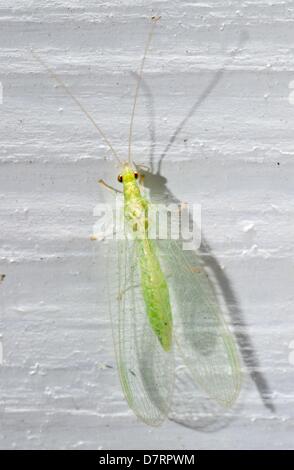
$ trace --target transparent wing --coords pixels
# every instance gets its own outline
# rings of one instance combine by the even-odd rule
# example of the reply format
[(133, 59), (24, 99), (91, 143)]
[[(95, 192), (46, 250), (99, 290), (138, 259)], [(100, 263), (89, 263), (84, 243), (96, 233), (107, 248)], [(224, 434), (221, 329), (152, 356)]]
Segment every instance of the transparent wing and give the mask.
[(114, 344), (118, 369), (123, 392), (130, 407), (139, 418), (150, 425), (159, 425), (165, 418), (169, 411), (172, 397), (174, 377), (174, 365), (173, 352), (164, 352), (156, 336), (150, 327), (142, 294), (139, 269), (137, 240), (123, 240), (115, 241), (118, 252), (119, 276), (118, 295), (117, 302), (112, 302), (111, 311)]
[(206, 392), (212, 398), (224, 406), (230, 406), (236, 399), (239, 393), (241, 377), (238, 354), (234, 338), (226, 325), (221, 308), (216, 295), (215, 289), (206, 272), (200, 258), (195, 251), (186, 251), (182, 249), (182, 242), (175, 240), (157, 240), (156, 242), (160, 256), (161, 264), (167, 278), (172, 304), (174, 328), (174, 338), (184, 362), (194, 379)]

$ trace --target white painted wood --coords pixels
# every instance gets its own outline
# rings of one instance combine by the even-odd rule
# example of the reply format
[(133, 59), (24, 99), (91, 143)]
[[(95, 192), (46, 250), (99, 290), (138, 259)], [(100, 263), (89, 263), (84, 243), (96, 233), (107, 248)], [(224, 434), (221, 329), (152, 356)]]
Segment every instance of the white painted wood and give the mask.
[[(0, 339), (4, 359), (0, 367), (0, 448), (19, 449), (75, 448), (138, 449), (293, 448), (294, 402), (293, 321), (293, 196), (294, 62), (292, 50), (294, 35), (294, 6), (292, 1), (260, 0), (152, 1), (88, 1), (61, 0), (57, 2), (6, 0), (0, 6), (0, 79), (2, 84), (0, 172), (1, 224), (0, 272), (7, 275), (0, 285), (1, 305)], [(231, 322), (238, 336), (245, 368), (245, 377), (240, 400), (232, 412), (218, 411), (214, 417), (210, 404), (195, 391), (195, 414), (194, 430), (169, 421), (161, 429), (150, 429), (136, 420), (123, 400), (114, 360), (105, 289), (105, 247), (91, 241), (95, 205), (111, 197), (96, 183), (100, 177), (116, 185), (117, 171), (106, 147), (77, 107), (31, 55), (31, 47), (60, 75), (101, 125), (121, 155), (126, 157), (128, 126), (136, 76), (149, 28), (148, 17), (152, 14), (162, 14), (146, 65), (146, 71), (136, 119), (133, 150), (136, 160), (147, 163), (152, 151), (156, 162), (168, 146), (162, 169), (171, 192), (178, 199), (203, 204), (203, 234), (211, 249), (211, 264), (221, 275), (222, 293), (231, 304)], [(189, 409), (183, 393), (182, 410)]]

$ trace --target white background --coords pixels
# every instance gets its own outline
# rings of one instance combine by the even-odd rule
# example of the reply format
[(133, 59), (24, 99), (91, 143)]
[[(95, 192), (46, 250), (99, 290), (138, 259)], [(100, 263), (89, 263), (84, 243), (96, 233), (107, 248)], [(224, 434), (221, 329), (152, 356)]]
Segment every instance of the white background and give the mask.
[[(294, 99), (291, 95), (294, 77), (294, 6), (292, 1), (266, 0), (146, 1), (135, 0), (35, 1), (5, 0), (0, 6), (0, 79), (2, 83), (0, 168), (1, 232), (0, 272), (6, 276), (0, 285), (1, 299), (0, 338), (3, 356), (0, 372), (0, 448), (202, 449), (229, 448), (293, 448), (294, 355), (293, 306), (293, 175)], [(32, 47), (62, 77), (105, 131), (120, 155), (126, 156), (129, 119), (136, 77), (150, 25), (148, 18), (153, 14), (161, 14), (147, 62), (136, 120), (133, 148), (135, 161), (149, 164), (151, 156), (157, 163), (164, 153), (161, 171), (173, 196), (180, 200), (202, 204), (203, 235), (211, 250), (211, 263), (219, 277), (222, 294), (230, 309), (230, 320), (238, 339), (244, 370), (242, 391), (238, 402), (232, 411), (214, 410), (203, 396), (194, 401), (196, 417), (191, 428), (168, 421), (160, 428), (149, 428), (136, 420), (124, 401), (117, 376), (107, 306), (105, 245), (89, 240), (94, 223), (93, 210), (96, 204), (112, 197), (96, 183), (101, 177), (115, 186), (118, 171), (107, 148), (78, 108), (29, 52)], [(183, 393), (181, 405), (185, 411), (186, 398)]]

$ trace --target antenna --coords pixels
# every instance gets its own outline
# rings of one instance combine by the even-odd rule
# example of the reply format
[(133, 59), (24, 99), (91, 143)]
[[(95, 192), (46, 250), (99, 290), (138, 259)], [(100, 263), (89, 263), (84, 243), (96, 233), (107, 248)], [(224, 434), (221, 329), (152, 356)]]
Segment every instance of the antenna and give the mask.
[(63, 81), (38, 55), (35, 51), (31, 49), (31, 52), (34, 57), (50, 74), (53, 78), (55, 80), (59, 83), (68, 95), (70, 96), (80, 109), (86, 116), (96, 129), (106, 144), (109, 148), (116, 159), (121, 165), (122, 163), (119, 158), (117, 153), (103, 131), (97, 124), (93, 118), (88, 112), (81, 102), (77, 99)]
[(132, 161), (131, 156), (132, 137), (133, 131), (134, 118), (137, 102), (138, 95), (143, 74), (143, 71), (147, 55), (153, 34), (155, 25), (157, 21), (162, 17), (158, 16), (154, 16), (151, 18), (152, 22), (151, 28), (150, 30), (146, 44), (144, 52), (144, 55), (142, 59), (139, 71), (139, 76), (136, 87), (135, 92), (134, 101), (132, 111), (129, 131), (128, 154), (128, 162), (131, 166)]

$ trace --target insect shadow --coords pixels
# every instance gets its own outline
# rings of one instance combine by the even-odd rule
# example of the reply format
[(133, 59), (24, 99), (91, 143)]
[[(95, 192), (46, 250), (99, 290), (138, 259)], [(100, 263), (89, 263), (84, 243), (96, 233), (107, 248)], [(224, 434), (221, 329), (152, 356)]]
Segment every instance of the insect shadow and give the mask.
[[(202, 234), (201, 239), (201, 246), (197, 252), (189, 250), (188, 256), (192, 265), (195, 257), (195, 266), (201, 260), (204, 267), (212, 273), (218, 290), (221, 294), (221, 297), (234, 326), (234, 332), (246, 369), (255, 385), (265, 407), (274, 413), (275, 407), (272, 398), (272, 392), (265, 376), (261, 370), (259, 360), (255, 348), (247, 331), (243, 313), (237, 295), (229, 278), (222, 268), (218, 260), (212, 253), (209, 243)], [(144, 177), (144, 186), (148, 189), (151, 202), (159, 200), (166, 203), (181, 204), (181, 202), (168, 186), (168, 179), (161, 174), (162, 164), (168, 153), (186, 124), (212, 92), (224, 75), (226, 65), (219, 69), (192, 106), (188, 113), (175, 130), (157, 163), (155, 159), (156, 136), (154, 102), (152, 93), (145, 80), (142, 80), (142, 90), (148, 102), (149, 126), (150, 137), (149, 168), (137, 165), (138, 170)], [(224, 417), (224, 410), (203, 396), (201, 392), (194, 392), (195, 398), (190, 410), (188, 403), (184, 403), (185, 412), (172, 415), (171, 419), (185, 426), (208, 432), (225, 426), (231, 418), (229, 414)], [(188, 394), (187, 388), (196, 386), (185, 376), (183, 381), (181, 377), (183, 373), (181, 368), (177, 368), (179, 402), (176, 409), (184, 402), (182, 394)], [(231, 56), (232, 59), (242, 45), (247, 39), (246, 33), (241, 33), (239, 45)], [(210, 345), (206, 346), (213, 348), (213, 336)], [(194, 347), (198, 347), (199, 343), (195, 342)], [(195, 413), (195, 403), (198, 408)], [(191, 339), (191, 334), (186, 337)], [(190, 225), (193, 220), (189, 219)]]

